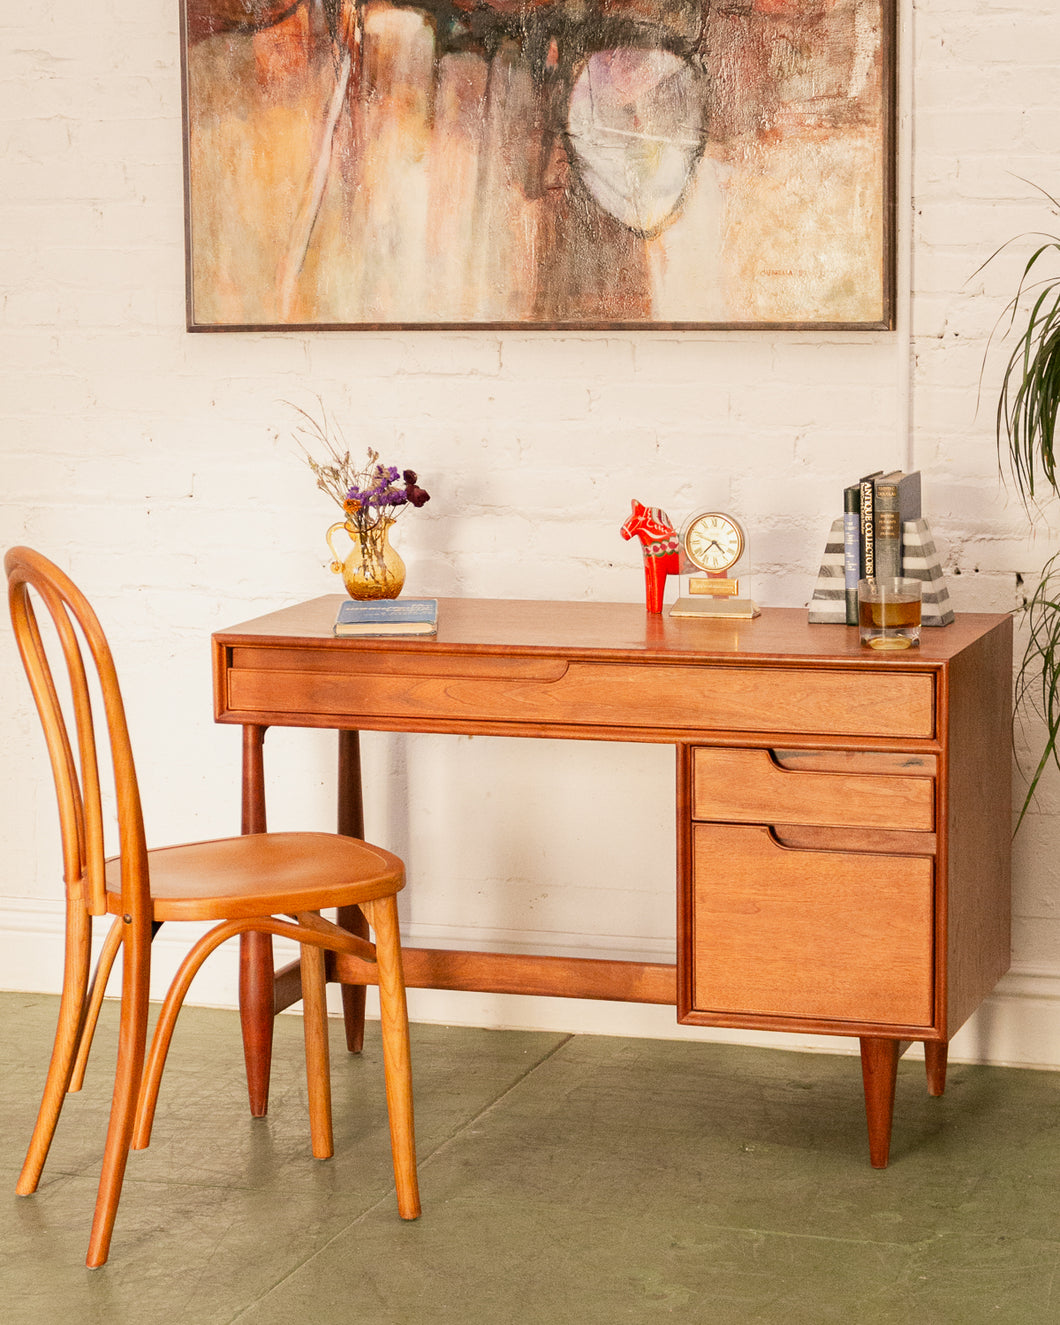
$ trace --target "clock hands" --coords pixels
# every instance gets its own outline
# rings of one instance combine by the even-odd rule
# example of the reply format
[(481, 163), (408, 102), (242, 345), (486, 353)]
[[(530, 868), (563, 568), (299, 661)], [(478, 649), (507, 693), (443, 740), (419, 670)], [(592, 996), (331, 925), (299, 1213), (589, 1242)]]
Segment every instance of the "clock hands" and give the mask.
[(701, 555), (706, 556), (712, 546), (716, 549), (723, 559), (728, 555), (726, 549), (719, 543), (717, 539), (711, 538), (702, 548)]

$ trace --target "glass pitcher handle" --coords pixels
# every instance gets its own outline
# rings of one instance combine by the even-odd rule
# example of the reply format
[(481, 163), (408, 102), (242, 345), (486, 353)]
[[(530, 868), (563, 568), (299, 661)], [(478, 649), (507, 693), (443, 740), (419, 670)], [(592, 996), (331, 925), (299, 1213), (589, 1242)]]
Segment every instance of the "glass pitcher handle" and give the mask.
[(341, 573), (343, 568), (344, 558), (339, 555), (335, 548), (332, 540), (335, 531), (342, 530), (348, 533), (347, 527), (345, 521), (339, 521), (330, 526), (325, 535), (327, 543), (334, 559), (329, 569), (334, 573)]

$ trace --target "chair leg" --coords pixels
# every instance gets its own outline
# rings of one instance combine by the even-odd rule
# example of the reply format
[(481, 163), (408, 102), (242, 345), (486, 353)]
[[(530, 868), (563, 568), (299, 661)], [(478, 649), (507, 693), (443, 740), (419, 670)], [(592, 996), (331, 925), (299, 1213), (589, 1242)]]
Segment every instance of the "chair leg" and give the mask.
[(224, 942), (237, 935), (250, 931), (296, 939), (301, 936), (295, 924), (270, 918), (253, 918), (220, 922), (199, 938), (185, 955), (168, 989), (157, 1018), (144, 1071), (132, 1144), (132, 1149), (143, 1149), (148, 1145), (163, 1071), (181, 1007), (194, 977), (207, 957)]
[(185, 955), (166, 993), (155, 1026), (143, 1076), (131, 1148), (138, 1150), (146, 1148), (149, 1142), (162, 1074), (180, 1010), (191, 982), (205, 960), (219, 945), (246, 929), (246, 921), (226, 921), (217, 925), (200, 938)]
[(88, 994), (88, 1005), (68, 1089), (72, 1093), (79, 1091), (82, 1087), (91, 1047), (108, 981), (122, 940), (123, 923), (121, 918), (115, 918), (106, 936)]
[(130, 1146), (144, 1063), (148, 1014), (150, 948), (150, 925), (136, 925), (130, 922), (125, 924), (121, 1013), (119, 1031), (117, 1068), (102, 1169), (86, 1263), (91, 1268), (98, 1268), (107, 1258)]
[(421, 1212), (416, 1165), (410, 1048), (406, 997), (403, 975), (396, 895), (392, 895), (361, 906), (375, 933), (380, 995), (382, 1044), (392, 1152), (399, 1214), (405, 1219), (416, 1219)]
[(16, 1185), (16, 1194), (26, 1196), (36, 1191), (69, 1086), (74, 1058), (83, 1034), (91, 950), (91, 919), (81, 901), (68, 902), (63, 984), (55, 1039), (38, 1114), (23, 1166)]
[(313, 1157), (321, 1159), (331, 1158), (334, 1152), (325, 974), (325, 954), (323, 949), (309, 944), (301, 944), (300, 954), (306, 1070)]

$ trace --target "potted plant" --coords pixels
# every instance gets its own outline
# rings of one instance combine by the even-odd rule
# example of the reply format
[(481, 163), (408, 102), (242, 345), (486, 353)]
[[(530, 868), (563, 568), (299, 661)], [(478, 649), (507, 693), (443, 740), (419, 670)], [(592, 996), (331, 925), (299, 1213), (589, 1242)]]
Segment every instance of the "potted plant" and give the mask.
[[(1060, 495), (1055, 448), (1060, 395), (1060, 248), (1060, 237), (1042, 233), (1023, 269), (1018, 286), (999, 323), (1005, 341), (1014, 341), (1002, 378), (995, 420), (999, 462), (1010, 469), (1031, 522), (1041, 519), (1040, 496)], [(1045, 725), (1045, 741), (1032, 773), (1016, 826), (1017, 832), (1048, 763), (1060, 762), (1060, 551), (1047, 560), (1026, 603), (1027, 642), (1016, 680), (1016, 708), (1035, 712)], [(1046, 192), (1053, 210), (1060, 216), (1060, 204)]]

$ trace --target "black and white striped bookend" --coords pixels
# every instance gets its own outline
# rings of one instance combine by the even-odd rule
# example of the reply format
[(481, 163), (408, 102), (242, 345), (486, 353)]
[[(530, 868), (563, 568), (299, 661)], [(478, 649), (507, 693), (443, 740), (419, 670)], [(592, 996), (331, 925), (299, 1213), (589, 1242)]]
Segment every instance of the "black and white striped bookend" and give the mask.
[[(920, 519), (903, 523), (902, 529), (902, 563), (904, 576), (922, 580), (922, 626), (939, 627), (952, 624), (954, 616), (934, 539), (926, 521)], [(841, 517), (832, 523), (808, 612), (808, 622), (815, 624), (846, 624), (843, 522)]]

